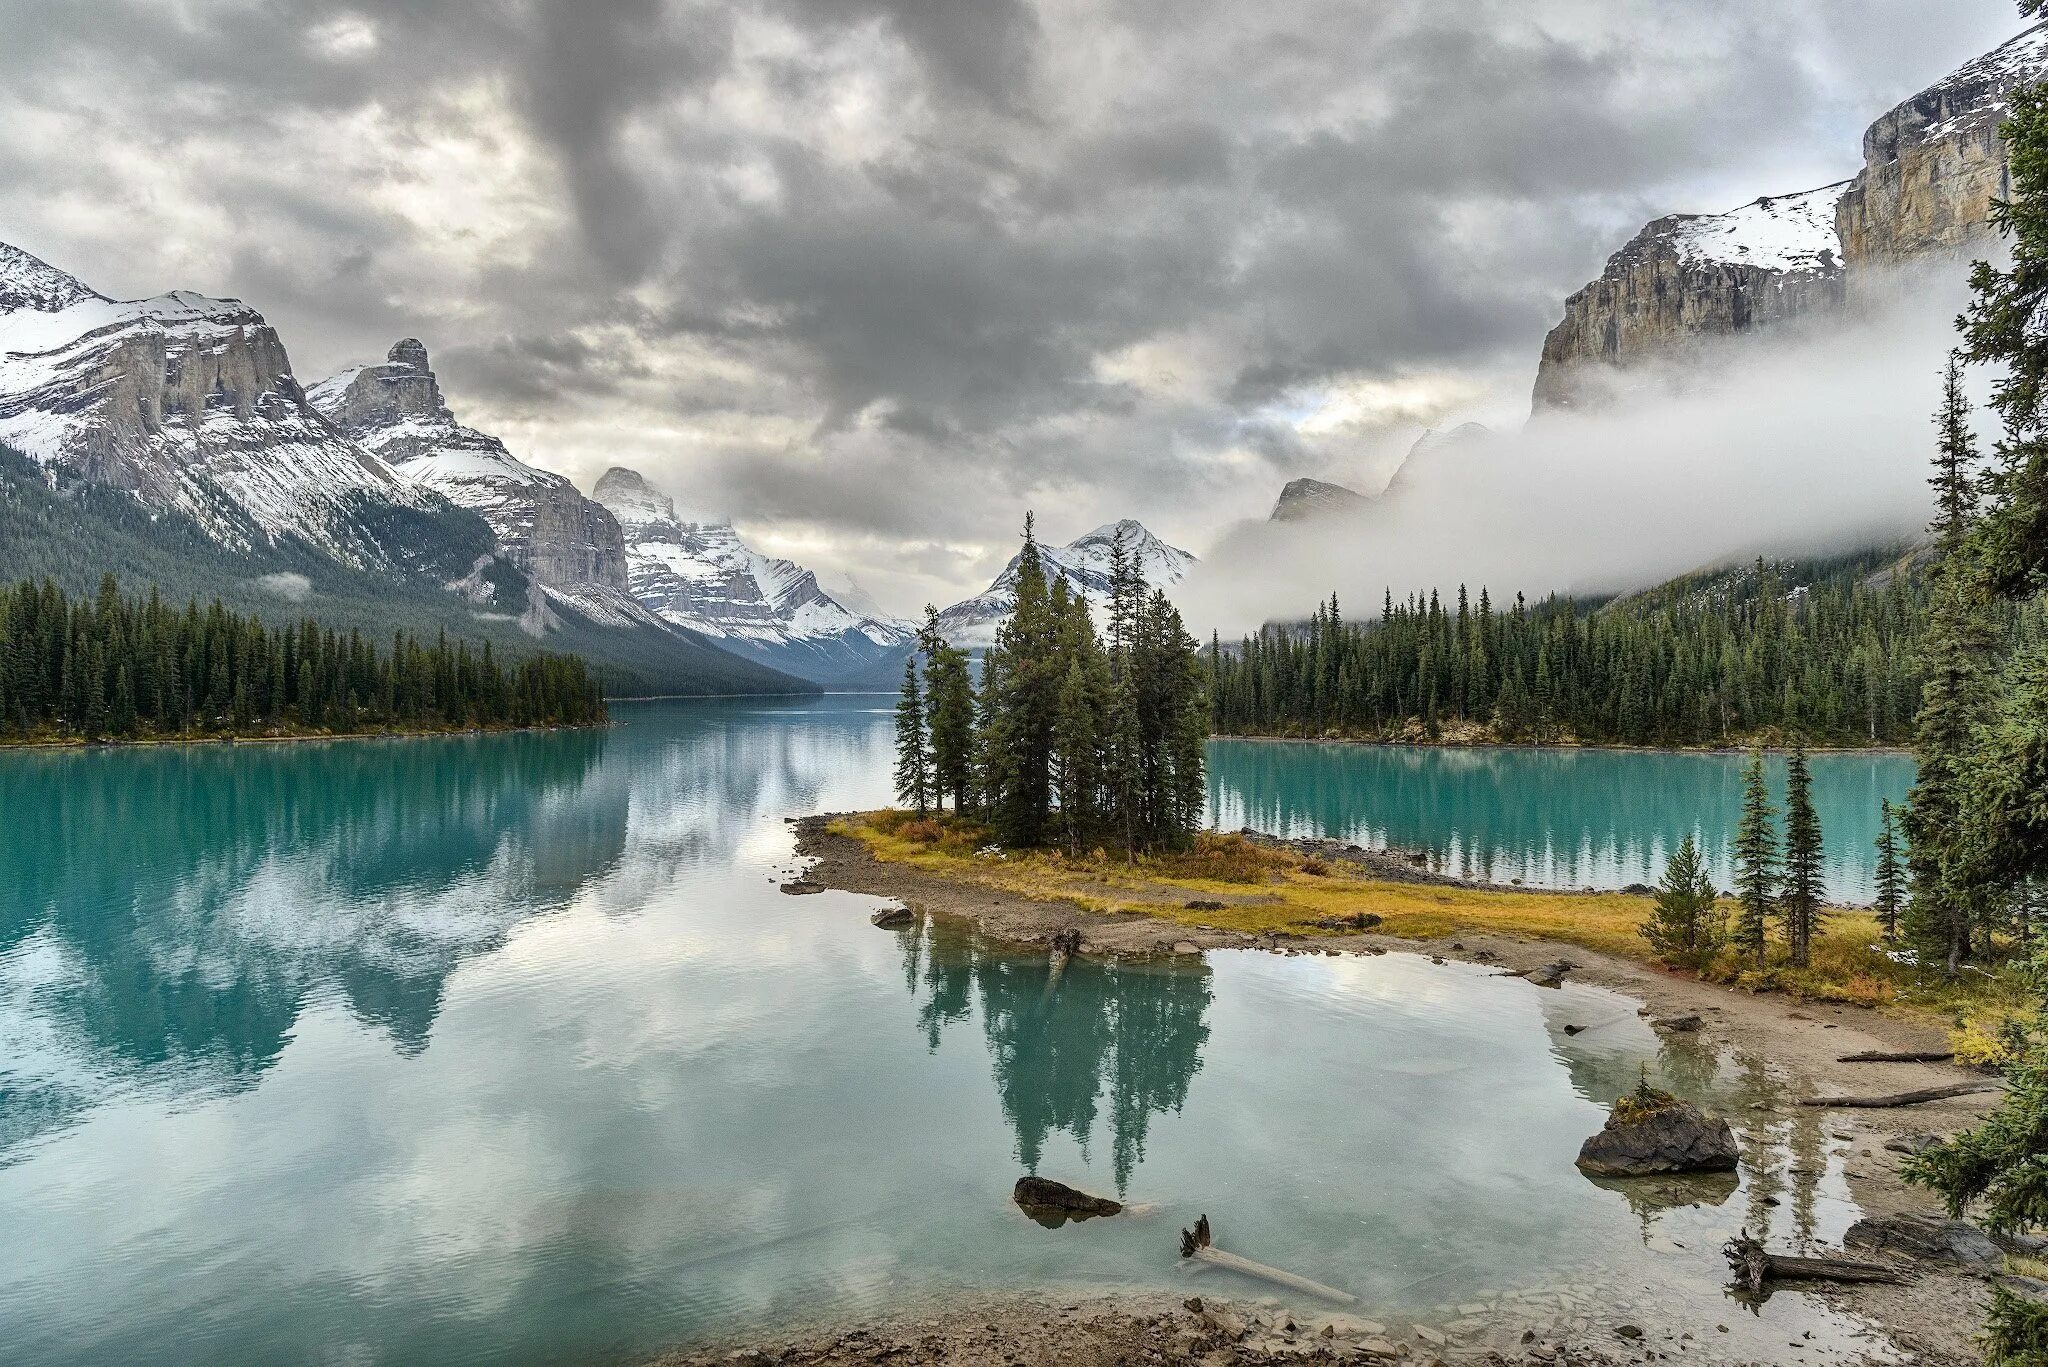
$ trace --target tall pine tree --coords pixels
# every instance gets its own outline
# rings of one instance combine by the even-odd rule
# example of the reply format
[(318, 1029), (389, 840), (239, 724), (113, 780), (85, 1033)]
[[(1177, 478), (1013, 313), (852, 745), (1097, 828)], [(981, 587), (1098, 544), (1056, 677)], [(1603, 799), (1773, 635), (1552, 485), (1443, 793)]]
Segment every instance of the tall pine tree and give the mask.
[(1783, 877), (1779, 906), (1788, 941), (1792, 966), (1799, 968), (1809, 967), (1812, 940), (1821, 923), (1824, 887), (1822, 830), (1812, 799), (1810, 768), (1804, 746), (1796, 742), (1788, 757)]
[(1768, 923), (1775, 910), (1774, 900), (1780, 864), (1778, 841), (1761, 748), (1754, 750), (1744, 773), (1744, 801), (1733, 850), (1739, 911), (1735, 938), (1740, 951), (1750, 956), (1760, 969), (1765, 963)]

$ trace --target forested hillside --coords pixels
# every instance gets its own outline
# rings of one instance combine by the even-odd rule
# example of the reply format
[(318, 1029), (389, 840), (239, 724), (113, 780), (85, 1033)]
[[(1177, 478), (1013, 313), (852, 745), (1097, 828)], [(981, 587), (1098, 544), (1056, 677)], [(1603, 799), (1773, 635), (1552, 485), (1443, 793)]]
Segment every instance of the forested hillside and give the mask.
[[(347, 568), (326, 555), (271, 546), (248, 552), (225, 547), (180, 512), (151, 509), (121, 488), (55, 474), (0, 444), (0, 575), (9, 580), (49, 578), (70, 595), (93, 595), (104, 573), (114, 572), (129, 586), (153, 585), (169, 601), (218, 599), (231, 610), (273, 618), (297, 612), (312, 613), (328, 628), (381, 638), (398, 627), (424, 638), (439, 634), (491, 644), (506, 662), (545, 652), (579, 654), (614, 696), (656, 693), (780, 693), (810, 691), (811, 686), (722, 651), (697, 637), (675, 634), (672, 639), (613, 631), (562, 608), (544, 644), (526, 633), (507, 612), (480, 613), (467, 599), (431, 584)], [(495, 557), (480, 572), (500, 589), (499, 598), (518, 597), (518, 571)], [(471, 512), (450, 508), (447, 516), (471, 528), (479, 560), (492, 550), (491, 530)]]
[[(1814, 744), (1904, 745), (1921, 701), (1920, 645), (1927, 622), (1927, 589), (1908, 558), (1873, 574), (1874, 556), (1824, 563), (1758, 563), (1748, 571), (1692, 576), (1615, 603), (1589, 604), (1556, 598), (1496, 606), (1483, 588), (1474, 601), (1462, 585), (1450, 604), (1436, 594), (1382, 602), (1380, 620), (1349, 626), (1334, 599), (1300, 628), (1266, 630), (1234, 651), (1213, 651), (1212, 723), (1219, 733), (1663, 745), (1721, 744), (1799, 736)], [(2029, 640), (2044, 634), (2042, 608), (2037, 604), (2007, 613), (2006, 629)]]
[(342, 634), (309, 618), (279, 628), (227, 610), (221, 604), (173, 606), (154, 591), (145, 598), (124, 598), (109, 575), (95, 598), (71, 600), (52, 581), (0, 588), (0, 739), (130, 739), (594, 724), (605, 720), (603, 696), (579, 658), (543, 654), (506, 667), (486, 642), (478, 649), (442, 637), (429, 644), (401, 629), (383, 650), (353, 631)]

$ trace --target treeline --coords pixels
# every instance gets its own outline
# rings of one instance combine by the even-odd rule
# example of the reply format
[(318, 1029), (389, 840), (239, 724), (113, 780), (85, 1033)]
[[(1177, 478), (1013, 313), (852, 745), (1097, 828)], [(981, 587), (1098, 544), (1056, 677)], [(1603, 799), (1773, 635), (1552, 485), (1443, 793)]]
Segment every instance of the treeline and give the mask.
[[(1434, 741), (1448, 733), (1504, 741), (1566, 741), (1647, 745), (1721, 744), (1761, 737), (1800, 737), (1822, 745), (1906, 744), (1922, 695), (1920, 647), (1927, 623), (1927, 589), (1919, 577), (1897, 572), (1875, 586), (1859, 574), (1792, 587), (1783, 568), (1759, 561), (1753, 574), (1706, 581), (1688, 590), (1595, 607), (1553, 597), (1531, 606), (1520, 595), (1502, 612), (1482, 587), (1475, 605), (1462, 586), (1450, 607), (1435, 593), (1398, 602), (1388, 593), (1377, 622), (1346, 624), (1334, 597), (1301, 628), (1269, 628), (1234, 652), (1214, 651), (1213, 726), (1219, 734), (1327, 734)], [(2008, 614), (2010, 629), (2040, 631), (2041, 613)]]
[(1209, 715), (1197, 645), (1162, 592), (1148, 589), (1120, 543), (1113, 547), (1107, 636), (1097, 633), (1085, 598), (1057, 577), (1049, 584), (1028, 517), (1012, 612), (982, 660), (980, 688), (973, 687), (966, 653), (944, 642), (931, 609), (920, 642), (923, 669), (908, 661), (897, 716), (896, 787), (901, 800), (922, 814), (951, 802), (955, 811), (987, 822), (997, 842), (1011, 849), (1061, 845), (1076, 853), (1103, 843), (1134, 851), (1177, 848), (1190, 842), (1207, 808), (1203, 753)]
[(70, 599), (50, 580), (0, 587), (0, 739), (69, 738), (97, 739), (595, 724), (607, 716), (600, 690), (579, 658), (542, 655), (505, 665), (486, 642), (478, 652), (442, 637), (428, 644), (400, 630), (385, 651), (353, 632), (341, 635), (309, 618), (278, 628), (220, 605), (173, 607), (153, 589), (146, 599), (124, 597), (110, 574), (94, 598)]

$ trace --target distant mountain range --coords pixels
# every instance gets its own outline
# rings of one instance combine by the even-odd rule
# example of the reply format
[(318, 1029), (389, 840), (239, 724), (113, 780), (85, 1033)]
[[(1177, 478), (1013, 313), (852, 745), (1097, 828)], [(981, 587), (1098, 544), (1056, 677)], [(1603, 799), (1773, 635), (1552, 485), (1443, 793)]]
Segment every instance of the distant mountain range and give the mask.
[[(456, 419), (420, 340), (401, 339), (385, 356), (302, 388), (276, 331), (248, 304), (185, 292), (117, 302), (20, 249), (0, 243), (0, 548), (8, 571), (52, 575), (74, 591), (89, 591), (105, 571), (271, 615), (302, 611), (374, 635), (405, 626), (497, 641), (502, 649), (568, 649), (587, 656), (614, 692), (790, 692), (826, 687), (895, 687), (914, 625), (825, 592), (810, 569), (753, 551), (727, 519), (683, 512), (633, 469), (612, 468), (588, 497), (565, 477), (516, 457), (500, 439)], [(1195, 559), (1126, 520), (1045, 552), (1052, 568), (1100, 605), (1106, 596), (1109, 544), (1119, 536), (1150, 583), (1177, 584)], [(986, 591), (943, 614), (950, 635), (979, 650), (1013, 605), (1015, 559)]]
[(721, 650), (703, 636), (657, 618), (625, 596), (617, 524), (560, 479), (517, 462), (495, 440), (454, 423), (418, 343), (401, 343), (386, 362), (316, 386), (321, 405), (300, 386), (278, 333), (248, 304), (181, 291), (138, 301), (115, 301), (20, 249), (0, 243), (0, 484), (0, 535), (10, 572), (52, 574), (76, 592), (95, 587), (102, 571), (147, 576), (177, 592), (220, 596), (252, 611), (304, 611), (381, 636), (402, 625), (494, 641), (504, 650), (560, 649), (585, 655), (614, 692), (807, 692), (813, 685)]
[[(1147, 584), (1164, 590), (1180, 583), (1198, 559), (1192, 554), (1163, 542), (1136, 520), (1126, 519), (1099, 527), (1063, 546), (1041, 546), (1041, 554), (1048, 576), (1057, 576), (1088, 599), (1098, 625), (1103, 623), (1111, 588), (1110, 570), (1114, 547), (1121, 541), (1124, 553)], [(996, 630), (1014, 609), (1020, 551), (982, 594), (955, 604), (939, 613), (939, 627), (952, 644), (978, 652), (994, 644)]]

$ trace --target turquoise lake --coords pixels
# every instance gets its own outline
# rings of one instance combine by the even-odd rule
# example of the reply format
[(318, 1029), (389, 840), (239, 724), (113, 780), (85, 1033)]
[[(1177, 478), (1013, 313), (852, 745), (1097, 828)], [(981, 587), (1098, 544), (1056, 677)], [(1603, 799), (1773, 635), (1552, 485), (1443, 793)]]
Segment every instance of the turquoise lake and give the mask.
[[(1758, 1120), (1747, 1103), (1786, 1084), (1757, 1061), (1656, 1038), (1625, 999), (1589, 986), (1553, 991), (1410, 955), (1079, 960), (1063, 975), (955, 927), (871, 928), (874, 898), (779, 893), (796, 864), (786, 817), (885, 801), (892, 729), (887, 698), (625, 704), (606, 733), (0, 754), (0, 1278), (0, 1357), (11, 1363), (629, 1363), (664, 1349), (995, 1291), (1155, 1289), (1257, 1297), (1265, 1288), (1179, 1265), (1176, 1231), (1206, 1211), (1226, 1247), (1357, 1292), (1365, 1315), (1429, 1317), (1489, 1297), (1592, 1295), (1622, 1313), (1730, 1325), (1726, 1350), (1814, 1363), (1858, 1345), (1856, 1325), (1793, 1293), (1753, 1314), (1723, 1299), (1718, 1244), (1744, 1222), (1788, 1241), (1837, 1239), (1857, 1212), (1818, 1112)], [(1711, 756), (1371, 750), (1228, 742), (1213, 750), (1218, 821), (1427, 849), (1448, 866), (1573, 884), (1635, 881), (1678, 834), (1732, 823), (1740, 761)], [(1679, 1191), (1596, 1187), (1570, 1163), (1611, 1099), (1645, 1073), (1734, 1117), (1748, 1158), (1741, 1182)], [(1878, 796), (1901, 796), (1911, 772), (1896, 758), (1825, 757), (1815, 767), (1839, 896), (1858, 894)], [(1009, 1205), (1009, 1186), (1027, 1170), (1127, 1197), (1146, 1213), (1046, 1231)]]

